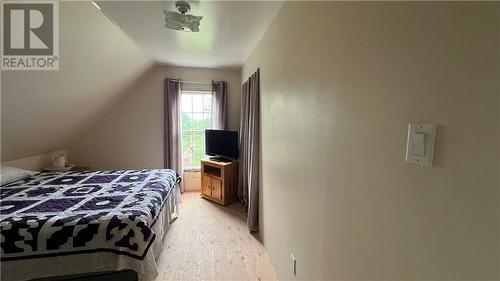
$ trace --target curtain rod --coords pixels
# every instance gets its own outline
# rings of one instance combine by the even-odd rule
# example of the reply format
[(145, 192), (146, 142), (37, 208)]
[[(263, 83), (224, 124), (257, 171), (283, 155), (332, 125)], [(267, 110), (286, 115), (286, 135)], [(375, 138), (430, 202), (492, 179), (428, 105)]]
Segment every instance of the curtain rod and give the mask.
[(180, 80), (184, 83), (199, 84), (212, 84), (211, 80), (210, 82), (206, 82), (192, 81)]
[[(179, 80), (183, 82), (183, 83), (200, 84), (212, 84), (212, 81), (207, 82), (191, 81), (179, 79), (176, 79), (172, 80), (172, 82), (176, 81), (180, 81)], [(216, 83), (220, 82), (221, 81), (215, 80), (213, 81)]]

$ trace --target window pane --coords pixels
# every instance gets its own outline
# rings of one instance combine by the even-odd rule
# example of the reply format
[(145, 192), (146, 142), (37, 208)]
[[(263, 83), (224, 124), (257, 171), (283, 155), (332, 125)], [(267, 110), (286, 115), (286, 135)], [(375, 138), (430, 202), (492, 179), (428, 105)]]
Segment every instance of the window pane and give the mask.
[(204, 113), (204, 128), (207, 129), (211, 129), (213, 126), (212, 122), (212, 114), (210, 113)]
[(181, 112), (181, 126), (183, 131), (186, 130), (192, 130), (193, 128), (192, 113)]
[(182, 139), (182, 157), (184, 169), (189, 170), (201, 168), (200, 160), (205, 157), (205, 139), (204, 130), (212, 128), (212, 93), (208, 92), (203, 92), (191, 93), (187, 92), (182, 94), (181, 99), (181, 117)]
[(184, 112), (191, 112), (192, 110), (192, 95), (186, 94), (182, 94), (181, 97), (181, 111)]
[(189, 170), (193, 169), (192, 160), (192, 153), (185, 151), (184, 150), (183, 157), (183, 170)]
[(193, 95), (192, 94), (193, 100), (193, 112), (203, 112), (203, 95), (197, 94)]
[(204, 96), (204, 106), (203, 111), (207, 112), (211, 112), (212, 106), (212, 95), (208, 94), (202, 96)]
[(190, 132), (183, 132), (182, 139), (182, 150), (191, 150), (193, 149), (192, 144), (192, 136)]
[(192, 161), (193, 168), (200, 168), (201, 166), (200, 160), (203, 158), (204, 154), (202, 150), (194, 150), (193, 153), (193, 163)]
[(192, 137), (191, 133), (183, 133), (182, 138), (182, 156), (184, 169), (191, 169), (192, 165)]
[(193, 149), (196, 150), (203, 150), (205, 146), (204, 137), (204, 133), (202, 132), (198, 132), (193, 135)]
[(197, 130), (204, 129), (204, 123), (203, 119), (204, 119), (203, 113), (193, 113), (193, 129)]

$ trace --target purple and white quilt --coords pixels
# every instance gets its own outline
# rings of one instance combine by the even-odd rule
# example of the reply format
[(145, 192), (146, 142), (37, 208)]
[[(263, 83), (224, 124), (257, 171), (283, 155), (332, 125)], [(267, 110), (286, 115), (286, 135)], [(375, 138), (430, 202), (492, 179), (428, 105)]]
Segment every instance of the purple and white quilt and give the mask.
[(0, 191), (0, 235), (1, 261), (6, 261), (86, 253), (107, 252), (131, 257), (140, 260), (144, 258), (155, 238), (155, 234), (151, 229), (155, 223), (166, 200), (180, 179), (175, 171), (163, 169), (156, 170), (133, 170), (53, 173), (40, 173), (30, 178), (1, 186)]

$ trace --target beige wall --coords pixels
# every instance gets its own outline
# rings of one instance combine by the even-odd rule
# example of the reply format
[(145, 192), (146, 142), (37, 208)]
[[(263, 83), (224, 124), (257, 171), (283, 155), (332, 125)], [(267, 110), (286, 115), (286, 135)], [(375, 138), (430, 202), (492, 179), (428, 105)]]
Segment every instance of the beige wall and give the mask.
[(32, 156), (15, 160), (0, 163), (3, 166), (7, 166), (19, 168), (34, 171), (40, 171), (45, 168), (53, 165), (52, 158), (52, 154), (58, 154), (65, 153), (65, 150), (59, 150), (61, 151), (56, 151), (49, 153)]
[(89, 2), (61, 2), (59, 9), (60, 31), (60, 67), (58, 71), (2, 71), (1, 76), (1, 161), (7, 161), (44, 153), (63, 148), (82, 132), (99, 120), (111, 105), (149, 69), (154, 63), (117, 27)]
[(94, 169), (145, 168), (163, 168), (163, 83), (165, 77), (180, 78), (190, 81), (208, 82), (212, 80), (227, 80), (229, 89), (228, 100), (228, 125), (230, 130), (239, 130), (239, 114), (241, 87), (240, 69), (231, 70), (215, 69), (187, 68), (163, 66), (156, 66), (136, 85), (128, 89), (128, 93), (93, 127), (83, 133), (79, 139), (68, 147), (69, 158), (79, 165), (88, 165)]
[[(248, 77), (257, 67), (261, 68), (262, 151), (261, 236), (280, 280), (294, 279), (365, 280), (499, 280), (499, 187), (498, 176), (500, 66), (499, 45), (500, 11), (498, 3), (399, 3), (287, 2), (265, 35), (243, 67), (242, 78)], [(439, 123), (434, 168), (404, 163), (407, 127), (410, 122)], [(290, 275), (290, 252), (297, 258), (297, 277)]]

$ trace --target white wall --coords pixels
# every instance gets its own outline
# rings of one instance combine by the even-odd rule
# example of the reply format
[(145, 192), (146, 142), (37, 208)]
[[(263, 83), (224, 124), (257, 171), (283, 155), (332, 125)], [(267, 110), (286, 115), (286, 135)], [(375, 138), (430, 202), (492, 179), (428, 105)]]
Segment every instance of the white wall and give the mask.
[(92, 128), (88, 130), (68, 148), (69, 158), (79, 165), (87, 165), (94, 169), (145, 168), (163, 168), (163, 89), (164, 77), (179, 78), (190, 81), (208, 82), (212, 80), (227, 80), (229, 89), (228, 100), (228, 126), (230, 130), (239, 130), (239, 113), (241, 89), (240, 70), (209, 69), (156, 66), (134, 87), (129, 88), (127, 94)]
[[(262, 161), (261, 166), (261, 236), (280, 280), (499, 280), (499, 162), (500, 12), (498, 3), (468, 3), (296, 2), (286, 2), (272, 25), (243, 67), (242, 78), (248, 77), (257, 67), (261, 68)], [(410, 122), (439, 123), (434, 168), (404, 163), (407, 127)], [(297, 258), (297, 277), (290, 274), (290, 252)]]
[(45, 153), (63, 148), (77, 136), (100, 119), (110, 106), (149, 69), (154, 63), (117, 27), (88, 1), (86, 2), (61, 2), (59, 7), (60, 27), (60, 67), (58, 71), (2, 71), (1, 76), (1, 161), (7, 161)]

